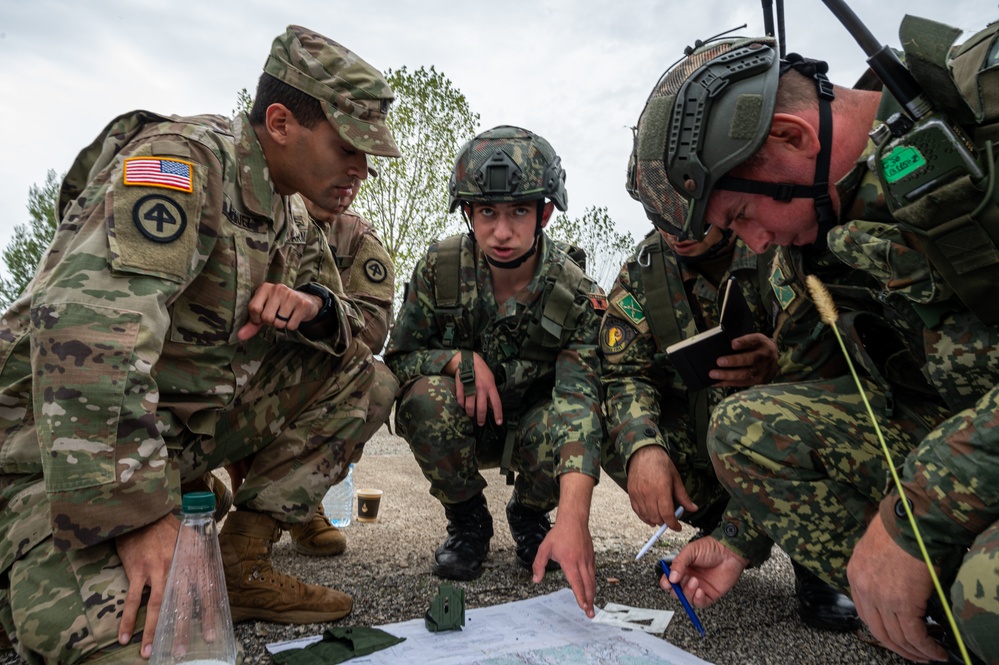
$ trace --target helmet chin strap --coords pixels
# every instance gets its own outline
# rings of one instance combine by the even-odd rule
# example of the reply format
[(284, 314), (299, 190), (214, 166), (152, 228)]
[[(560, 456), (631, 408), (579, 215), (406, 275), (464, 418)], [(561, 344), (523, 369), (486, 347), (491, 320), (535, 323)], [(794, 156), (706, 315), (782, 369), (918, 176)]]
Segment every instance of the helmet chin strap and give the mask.
[(695, 256), (682, 256), (674, 253), (677, 262), (686, 265), (694, 265), (714, 259), (728, 246), (733, 234), (732, 229), (724, 229), (722, 232), (722, 238), (703, 253)]
[(829, 181), (833, 128), (831, 102), (834, 98), (833, 86), (825, 75), (828, 70), (828, 64), (822, 61), (807, 59), (795, 53), (790, 53), (781, 64), (781, 75), (792, 69), (814, 80), (818, 95), (819, 117), (819, 148), (812, 185), (767, 182), (725, 175), (717, 181), (716, 189), (737, 192), (770, 196), (775, 200), (787, 202), (795, 198), (813, 198), (818, 226), (818, 231), (814, 246), (825, 247), (827, 234), (838, 222), (829, 194)]
[[(534, 241), (531, 247), (521, 256), (512, 260), (503, 262), (494, 259), (487, 255), (485, 257), (488, 263), (493, 266), (502, 269), (515, 269), (522, 265), (536, 253), (538, 248), (542, 230), (542, 226), (544, 205), (544, 200), (538, 202), (536, 224), (534, 235)], [(466, 218), (469, 228), (469, 236), (475, 241), (474, 231), (470, 221)]]

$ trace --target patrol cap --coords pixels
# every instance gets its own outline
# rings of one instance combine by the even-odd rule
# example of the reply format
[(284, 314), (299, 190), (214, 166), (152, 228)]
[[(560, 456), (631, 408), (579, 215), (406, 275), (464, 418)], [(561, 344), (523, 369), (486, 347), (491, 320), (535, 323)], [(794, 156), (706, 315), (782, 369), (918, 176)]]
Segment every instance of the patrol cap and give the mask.
[(757, 151), (766, 139), (773, 116), (779, 75), (779, 60), (773, 38), (734, 38), (699, 44), (664, 74), (653, 89), (639, 119), (632, 153), (628, 166), (627, 191), (642, 203), (648, 216), (656, 226), (680, 237), (702, 238), (707, 228), (704, 215), (709, 197), (722, 177)]
[(366, 154), (390, 157), (400, 157), (401, 153), (386, 123), (387, 114), (395, 95), (380, 72), (344, 46), (304, 27), (292, 25), (285, 32), (274, 39), (271, 50), (263, 69), (266, 73), (318, 100), (331, 123), (345, 141)]

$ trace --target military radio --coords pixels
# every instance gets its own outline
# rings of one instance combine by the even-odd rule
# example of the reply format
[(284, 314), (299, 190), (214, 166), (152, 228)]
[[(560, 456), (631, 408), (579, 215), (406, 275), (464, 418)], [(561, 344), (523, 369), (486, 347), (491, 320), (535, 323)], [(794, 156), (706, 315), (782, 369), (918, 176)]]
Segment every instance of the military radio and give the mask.
[[(867, 54), (870, 68), (902, 108), (869, 133), (877, 149), (869, 163), (884, 192), (887, 206), (897, 221), (919, 237), (921, 248), (948, 287), (984, 324), (999, 325), (999, 308), (994, 307), (994, 289), (999, 280), (999, 190), (996, 186), (996, 107), (992, 97), (980, 92), (994, 88), (993, 68), (998, 24), (993, 24), (966, 42), (971, 48), (952, 49), (959, 30), (924, 19), (907, 16), (899, 29), (908, 67), (886, 46), (880, 45), (843, 0), (822, 0)], [(949, 295), (942, 290), (932, 307), (945, 312)], [(922, 304), (917, 308), (931, 327), (938, 317)], [(932, 90), (934, 105), (929, 102), (920, 83)], [(974, 143), (964, 130), (974, 131)]]
[(909, 204), (945, 183), (966, 175), (979, 182), (986, 175), (973, 144), (962, 130), (933, 108), (913, 76), (888, 46), (879, 44), (872, 34), (843, 0), (822, 0), (867, 54), (869, 66), (888, 91), (904, 108), (905, 112), (892, 114), (883, 124), (871, 131), (870, 136), (877, 147), (875, 159), (889, 206), (894, 211)]

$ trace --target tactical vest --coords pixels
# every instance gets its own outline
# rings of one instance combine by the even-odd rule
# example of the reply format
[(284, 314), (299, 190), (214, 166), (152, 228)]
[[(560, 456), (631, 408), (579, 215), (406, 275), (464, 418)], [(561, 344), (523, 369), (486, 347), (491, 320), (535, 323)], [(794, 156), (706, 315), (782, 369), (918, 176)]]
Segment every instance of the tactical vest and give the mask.
[[(564, 243), (555, 243), (565, 253), (550, 267), (541, 296), (541, 314), (528, 322), (526, 339), (519, 355), (522, 359), (542, 362), (553, 360), (563, 348), (572, 329), (569, 323), (579, 316), (579, 306), (575, 303), (577, 294), (593, 291), (594, 284), (577, 261), (585, 262), (585, 253), (580, 249)], [(444, 348), (463, 349), (474, 349), (476, 324), (474, 319), (475, 303), (478, 297), (477, 286), (474, 280), (462, 284), (461, 275), (463, 267), (474, 272), (476, 263), (475, 244), (467, 234), (458, 234), (439, 242), (434, 284), (436, 307), (433, 315), (442, 334)]]
[[(664, 240), (658, 232), (654, 231), (657, 241), (643, 245), (637, 261), (646, 301), (643, 310), (648, 321), (651, 334), (657, 349), (656, 364), (662, 364), (667, 359), (666, 348), (684, 339), (673, 303), (673, 293), (686, 293), (686, 287), (678, 275), (666, 270), (666, 262), (670, 256)], [(711, 409), (708, 399), (708, 389), (687, 390), (690, 421), (695, 441), (696, 453), (692, 465), (699, 469), (710, 469), (711, 464), (706, 445), (706, 438)], [(761, 257), (758, 261), (758, 281), (762, 286), (769, 283), (768, 261)], [(765, 255), (772, 258), (772, 252)]]
[(961, 163), (961, 152), (940, 137), (946, 133), (914, 130), (905, 135), (906, 149), (878, 150), (876, 169), (886, 192), (886, 200), (895, 218), (918, 235), (929, 261), (956, 295), (982, 322), (991, 325), (999, 323), (999, 311), (994, 302), (995, 285), (999, 283), (999, 188), (996, 183), (999, 133), (999, 22), (993, 23), (956, 48), (952, 47), (961, 30), (909, 15), (901, 23), (900, 36), (908, 68), (931, 101), (935, 112), (927, 116), (932, 122), (935, 116), (950, 125), (957, 124), (959, 141), (973, 145), (981, 175)]

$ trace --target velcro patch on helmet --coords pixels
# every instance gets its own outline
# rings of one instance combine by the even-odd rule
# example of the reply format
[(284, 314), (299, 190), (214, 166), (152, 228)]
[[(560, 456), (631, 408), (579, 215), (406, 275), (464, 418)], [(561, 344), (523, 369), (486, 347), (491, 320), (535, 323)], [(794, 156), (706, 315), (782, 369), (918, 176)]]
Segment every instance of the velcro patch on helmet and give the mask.
[(732, 115), (729, 131), (729, 137), (735, 140), (752, 141), (757, 136), (763, 104), (763, 97), (759, 94), (740, 94), (736, 101), (735, 109)]
[(666, 143), (666, 133), (669, 127), (674, 101), (674, 97), (660, 97), (649, 100), (639, 124), (638, 147), (638, 160), (662, 160)]

